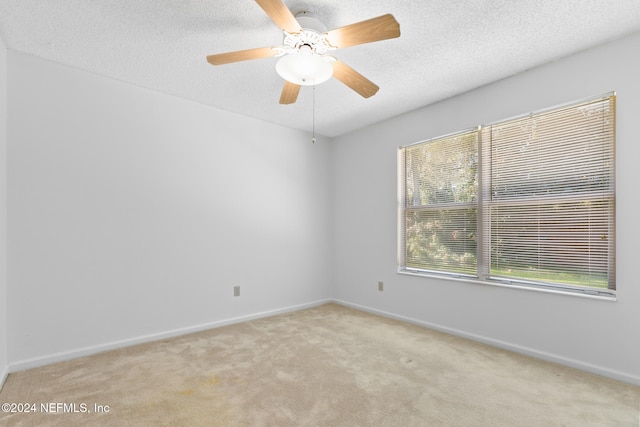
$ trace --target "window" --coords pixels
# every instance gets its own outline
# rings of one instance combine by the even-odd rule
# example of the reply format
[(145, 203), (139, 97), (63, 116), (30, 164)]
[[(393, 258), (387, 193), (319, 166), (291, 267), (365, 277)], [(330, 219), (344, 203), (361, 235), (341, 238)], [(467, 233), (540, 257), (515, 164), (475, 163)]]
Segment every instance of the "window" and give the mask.
[(551, 288), (583, 293), (611, 295), (615, 293), (615, 95), (611, 94), (545, 110), (399, 148), (400, 199), (399, 232), (399, 271), (417, 274), (435, 274), (532, 287)]

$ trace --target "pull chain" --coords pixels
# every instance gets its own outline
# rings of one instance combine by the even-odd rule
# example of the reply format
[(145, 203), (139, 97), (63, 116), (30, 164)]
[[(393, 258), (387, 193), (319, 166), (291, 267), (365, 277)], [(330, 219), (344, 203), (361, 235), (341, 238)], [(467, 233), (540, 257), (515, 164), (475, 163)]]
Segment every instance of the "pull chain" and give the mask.
[(314, 143), (316, 142), (315, 131), (315, 85), (313, 85), (312, 88), (312, 137), (311, 142)]

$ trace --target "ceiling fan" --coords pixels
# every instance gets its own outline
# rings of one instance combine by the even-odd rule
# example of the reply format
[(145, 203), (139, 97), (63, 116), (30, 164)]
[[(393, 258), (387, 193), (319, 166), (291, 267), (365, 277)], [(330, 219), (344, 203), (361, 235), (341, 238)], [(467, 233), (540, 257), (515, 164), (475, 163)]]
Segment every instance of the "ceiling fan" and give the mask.
[(266, 47), (209, 55), (206, 60), (213, 65), (220, 65), (248, 60), (272, 57), (281, 57), (276, 64), (276, 70), (285, 80), (280, 99), (280, 104), (291, 104), (296, 101), (301, 85), (315, 85), (334, 77), (365, 98), (372, 96), (378, 91), (379, 87), (343, 62), (328, 54), (328, 52), (341, 48), (399, 37), (400, 33), (399, 25), (391, 13), (328, 31), (324, 27), (311, 13), (304, 11), (294, 15), (282, 0), (255, 0), (284, 33), (283, 45), (276, 47)]

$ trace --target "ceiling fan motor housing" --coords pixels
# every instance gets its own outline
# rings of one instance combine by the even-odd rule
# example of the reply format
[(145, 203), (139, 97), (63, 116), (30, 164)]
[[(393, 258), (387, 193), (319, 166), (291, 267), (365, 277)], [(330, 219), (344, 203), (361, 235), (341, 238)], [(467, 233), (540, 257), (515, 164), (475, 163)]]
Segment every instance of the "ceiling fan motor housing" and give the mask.
[(303, 29), (308, 29), (313, 30), (319, 33), (323, 33), (327, 32), (327, 28), (317, 17), (313, 12), (307, 11), (301, 11), (294, 14), (295, 18)]

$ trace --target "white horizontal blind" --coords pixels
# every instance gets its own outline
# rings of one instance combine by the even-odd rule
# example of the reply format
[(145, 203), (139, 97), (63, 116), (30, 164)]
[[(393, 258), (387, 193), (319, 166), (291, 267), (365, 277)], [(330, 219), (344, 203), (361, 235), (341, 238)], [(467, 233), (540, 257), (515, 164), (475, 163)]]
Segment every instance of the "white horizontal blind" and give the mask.
[(399, 149), (399, 271), (474, 277), (487, 281), (565, 289), (580, 292), (613, 293), (615, 287), (615, 94), (578, 102), (415, 144)]
[(609, 96), (484, 127), (482, 131), (483, 187), (483, 235), (488, 236), (483, 246), (483, 258), (487, 260), (482, 275), (490, 278), (565, 286), (615, 289), (614, 220), (615, 199), (614, 164), (615, 140), (615, 96)]
[(476, 275), (477, 231), (477, 208), (476, 197), (478, 189), (477, 164), (478, 156), (478, 131), (470, 131), (424, 142), (400, 149), (402, 205), (401, 211), (400, 262), (402, 269), (411, 270), (469, 274)]

